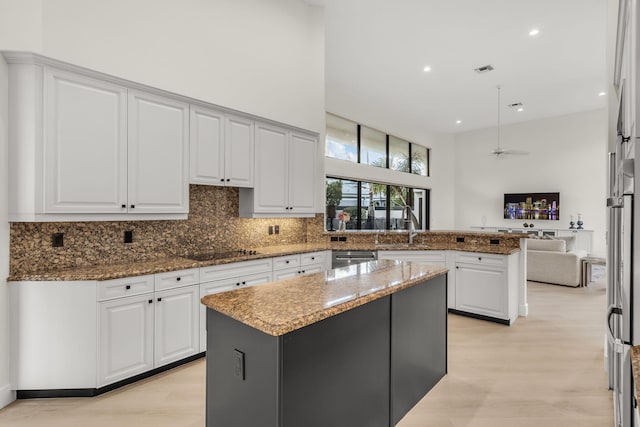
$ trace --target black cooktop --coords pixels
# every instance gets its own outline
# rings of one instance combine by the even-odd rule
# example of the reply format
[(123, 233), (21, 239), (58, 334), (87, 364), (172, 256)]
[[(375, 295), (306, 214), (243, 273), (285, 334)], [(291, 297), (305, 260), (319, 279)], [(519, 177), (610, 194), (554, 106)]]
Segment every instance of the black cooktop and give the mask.
[(228, 251), (224, 252), (216, 252), (202, 253), (186, 255), (186, 258), (198, 261), (205, 261), (225, 259), (229, 258), (233, 258), (248, 255), (255, 255), (258, 253), (254, 250), (239, 249), (241, 250)]

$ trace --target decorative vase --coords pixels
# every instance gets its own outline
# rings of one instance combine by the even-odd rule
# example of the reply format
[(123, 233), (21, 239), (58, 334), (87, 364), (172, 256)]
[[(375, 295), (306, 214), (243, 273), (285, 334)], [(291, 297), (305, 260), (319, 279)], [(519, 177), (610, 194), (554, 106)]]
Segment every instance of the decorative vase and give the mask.
[(340, 231), (344, 231), (346, 229), (346, 225), (344, 221), (340, 221), (339, 224), (338, 230)]
[(575, 223), (573, 219), (574, 219), (573, 214), (572, 216), (571, 214), (570, 219), (569, 225), (570, 225), (569, 229), (575, 229)]
[(577, 229), (583, 229), (583, 224), (584, 224), (582, 220), (582, 215), (580, 214), (578, 214), (578, 218), (577, 225), (578, 225)]

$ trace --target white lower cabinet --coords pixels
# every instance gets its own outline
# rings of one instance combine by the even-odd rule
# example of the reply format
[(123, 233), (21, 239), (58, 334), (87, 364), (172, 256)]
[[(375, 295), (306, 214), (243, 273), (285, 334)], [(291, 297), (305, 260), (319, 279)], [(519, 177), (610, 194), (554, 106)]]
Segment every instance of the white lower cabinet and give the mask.
[(111, 300), (99, 303), (99, 348), (98, 357), (99, 363), (98, 386), (99, 387), (151, 370), (154, 365), (154, 316), (153, 293)]
[(314, 252), (278, 257), (273, 259), (273, 281), (286, 279), (308, 274), (323, 272), (327, 270), (327, 260), (330, 259), (329, 251)]
[(423, 263), (439, 265), (449, 268), (449, 273), (447, 276), (447, 292), (448, 308), (455, 308), (455, 276), (452, 272), (451, 262), (455, 259), (455, 255), (452, 251), (442, 250), (402, 250), (398, 251), (392, 250), (380, 250), (378, 253), (378, 259), (387, 259)]
[(457, 252), (455, 270), (455, 309), (461, 311), (502, 320), (510, 324), (515, 321), (518, 315), (518, 254), (506, 255), (463, 252)]
[(168, 290), (155, 293), (155, 330), (154, 367), (159, 367), (195, 354), (199, 352), (199, 284), (186, 287)]
[[(271, 268), (259, 273), (244, 276), (232, 277), (200, 284), (200, 298), (207, 295), (229, 291), (243, 287), (254, 286), (271, 282), (272, 278)], [(199, 314), (200, 331), (199, 346), (200, 352), (206, 351), (206, 307), (200, 303)], [(211, 267), (207, 267), (210, 275), (215, 275), (215, 270), (212, 270)]]

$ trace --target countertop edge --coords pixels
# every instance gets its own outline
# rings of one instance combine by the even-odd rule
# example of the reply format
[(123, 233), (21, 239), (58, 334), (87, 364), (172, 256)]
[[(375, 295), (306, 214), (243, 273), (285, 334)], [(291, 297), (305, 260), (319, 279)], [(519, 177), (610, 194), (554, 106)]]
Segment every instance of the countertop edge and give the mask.
[[(270, 323), (258, 318), (248, 318), (239, 316), (231, 310), (220, 309), (222, 307), (213, 307), (206, 302), (215, 295), (205, 296), (201, 298), (201, 303), (207, 307), (244, 324), (262, 332), (268, 335), (278, 337), (318, 322), (358, 307), (432, 279), (445, 275), (449, 272), (449, 268), (433, 266), (434, 270), (425, 275), (418, 278), (412, 279), (392, 287), (387, 287), (363, 296), (327, 308), (321, 311), (312, 313), (302, 316), (284, 324), (278, 324)], [(315, 275), (322, 275), (325, 273), (315, 273)], [(291, 286), (296, 286), (292, 281)], [(285, 279), (291, 281), (297, 279)]]

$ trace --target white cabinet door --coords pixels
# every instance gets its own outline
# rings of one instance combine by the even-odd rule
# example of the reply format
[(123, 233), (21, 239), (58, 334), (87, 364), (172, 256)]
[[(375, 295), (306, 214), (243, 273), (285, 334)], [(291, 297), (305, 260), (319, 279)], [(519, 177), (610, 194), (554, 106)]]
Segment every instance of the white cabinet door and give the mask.
[(224, 116), (220, 113), (208, 109), (192, 106), (190, 108), (190, 183), (197, 184), (220, 185), (224, 185), (224, 165), (225, 161), (224, 144)]
[(154, 364), (156, 368), (195, 354), (199, 352), (199, 285), (185, 287), (163, 291), (155, 293), (155, 339)]
[(455, 281), (456, 290), (455, 301), (457, 310), (503, 319), (509, 319), (508, 304), (508, 288), (506, 268), (502, 268), (490, 265), (480, 265), (457, 263), (455, 273), (456, 276)]
[(260, 213), (282, 213), (289, 212), (288, 197), (288, 136), (286, 130), (262, 124), (256, 124), (255, 159), (255, 184), (253, 212)]
[(291, 267), (293, 268), (289, 268), (278, 270), (274, 270), (273, 275), (273, 279), (274, 281), (287, 279), (290, 278), (296, 277), (301, 274), (301, 272), (300, 267)]
[(99, 303), (99, 363), (98, 388), (149, 370), (153, 368), (154, 311), (153, 294), (146, 294)]
[(238, 117), (228, 116), (225, 122), (225, 184), (230, 186), (239, 187), (253, 187), (254, 183), (253, 177), (254, 165), (254, 121)]
[[(212, 294), (219, 293), (239, 288), (240, 287), (254, 286), (271, 282), (272, 280), (272, 274), (270, 270), (261, 273), (238, 277), (227, 278), (210, 282), (200, 284), (200, 298)], [(200, 351), (206, 351), (207, 340), (206, 339), (206, 307), (200, 303)]]
[(138, 213), (188, 213), (188, 140), (189, 108), (188, 104), (167, 98), (130, 90), (128, 106), (128, 180), (129, 212)]
[(317, 141), (315, 138), (295, 133), (291, 133), (289, 143), (289, 201), (288, 205), (293, 213), (315, 213), (315, 191), (317, 179), (316, 172), (316, 163)]
[(46, 67), (45, 72), (45, 129), (44, 133), (45, 157), (45, 213), (103, 213), (126, 212), (127, 194), (127, 142), (126, 127), (127, 93), (125, 88), (105, 82)]

